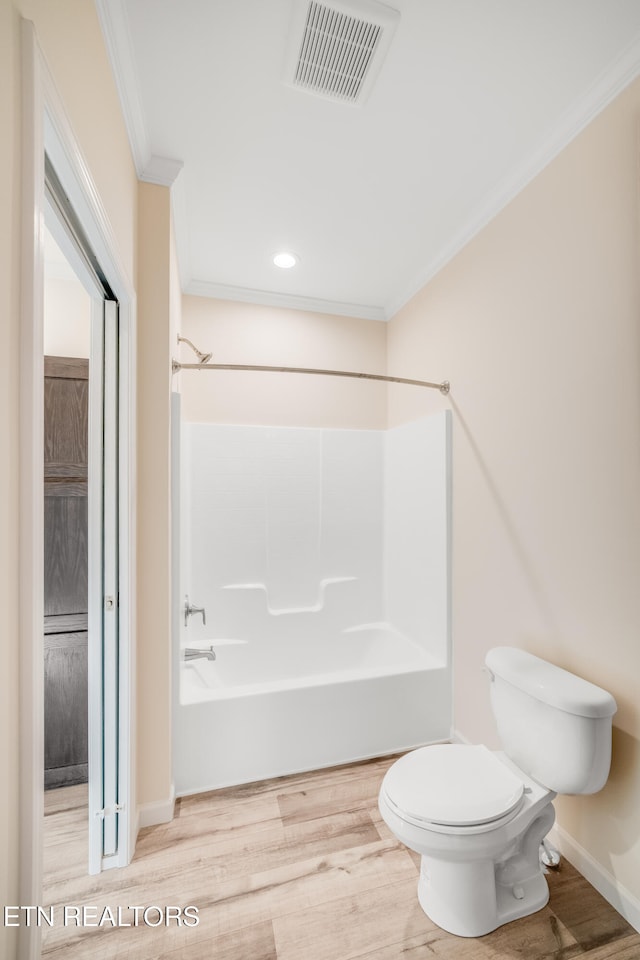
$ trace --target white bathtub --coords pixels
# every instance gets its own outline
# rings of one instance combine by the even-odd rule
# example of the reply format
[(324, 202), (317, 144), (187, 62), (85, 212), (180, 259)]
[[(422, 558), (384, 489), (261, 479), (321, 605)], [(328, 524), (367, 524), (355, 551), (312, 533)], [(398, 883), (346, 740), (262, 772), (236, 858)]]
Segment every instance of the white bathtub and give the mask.
[(304, 643), (291, 638), (263, 641), (212, 640), (217, 660), (181, 660), (174, 700), (174, 770), (176, 793), (181, 795), (333, 765), (409, 748), (449, 737), (450, 698), (450, 676), (446, 666), (386, 624), (370, 624)]

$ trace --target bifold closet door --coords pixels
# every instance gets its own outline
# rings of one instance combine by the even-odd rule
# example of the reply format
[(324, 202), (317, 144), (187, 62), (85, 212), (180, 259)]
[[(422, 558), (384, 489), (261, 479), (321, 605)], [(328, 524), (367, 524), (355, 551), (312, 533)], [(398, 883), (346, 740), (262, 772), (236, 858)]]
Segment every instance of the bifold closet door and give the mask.
[(119, 838), (119, 678), (120, 662), (119, 639), (119, 429), (119, 322), (117, 301), (103, 300), (102, 315), (94, 325), (92, 336), (92, 357), (96, 370), (92, 385), (90, 432), (91, 464), (101, 481), (90, 485), (90, 528), (97, 533), (90, 549), (89, 577), (90, 585), (89, 697), (90, 706), (89, 739), (89, 821), (90, 873), (98, 872), (105, 864), (105, 860), (117, 855)]

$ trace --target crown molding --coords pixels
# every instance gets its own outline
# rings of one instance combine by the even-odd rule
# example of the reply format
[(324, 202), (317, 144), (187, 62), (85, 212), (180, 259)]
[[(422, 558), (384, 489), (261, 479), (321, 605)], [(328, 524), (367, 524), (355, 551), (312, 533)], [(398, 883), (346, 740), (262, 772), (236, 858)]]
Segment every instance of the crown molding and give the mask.
[(637, 36), (611, 65), (602, 72), (586, 93), (577, 100), (562, 116), (548, 136), (543, 140), (534, 154), (499, 185), (472, 214), (463, 228), (452, 238), (420, 273), (401, 295), (387, 305), (386, 316), (389, 320), (442, 270), (452, 259), (554, 159), (567, 147), (569, 143), (640, 74), (640, 36)]
[(145, 124), (136, 71), (133, 47), (124, 0), (95, 0), (96, 7), (114, 77), (116, 84), (137, 174), (141, 178), (151, 158), (151, 151)]
[(153, 155), (146, 128), (136, 69), (132, 40), (124, 0), (95, 0), (96, 7), (118, 93), (129, 141), (138, 178), (145, 182), (171, 187), (183, 166), (182, 161)]
[(158, 156), (152, 155), (140, 175), (140, 179), (149, 183), (170, 187), (173, 185), (184, 165), (182, 161)]
[(386, 313), (382, 307), (341, 302), (227, 285), (191, 279), (183, 288), (185, 293), (208, 298), (241, 302), (298, 310), (379, 321), (386, 321)]

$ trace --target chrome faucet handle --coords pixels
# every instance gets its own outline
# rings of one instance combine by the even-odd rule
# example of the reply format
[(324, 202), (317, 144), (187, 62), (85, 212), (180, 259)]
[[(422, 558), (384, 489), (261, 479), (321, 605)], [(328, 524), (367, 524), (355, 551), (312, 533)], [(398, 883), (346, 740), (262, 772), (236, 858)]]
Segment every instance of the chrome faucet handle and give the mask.
[(198, 607), (190, 603), (188, 595), (185, 595), (184, 616), (184, 625), (187, 626), (189, 617), (196, 613), (202, 614), (203, 625), (206, 625), (206, 613), (204, 607)]

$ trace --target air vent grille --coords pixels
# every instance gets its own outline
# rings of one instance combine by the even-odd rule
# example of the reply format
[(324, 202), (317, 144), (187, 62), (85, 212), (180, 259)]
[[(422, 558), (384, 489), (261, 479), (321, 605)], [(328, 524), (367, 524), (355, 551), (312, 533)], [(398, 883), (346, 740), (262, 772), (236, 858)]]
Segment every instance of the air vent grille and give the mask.
[[(397, 12), (382, 5), (370, 2), (343, 3), (337, 2), (323, 3), (309, 0), (304, 23), (299, 30), (290, 82), (295, 86), (311, 93), (348, 103), (356, 103), (362, 99), (380, 65), (381, 57), (393, 34)], [(379, 16), (366, 16), (372, 10)]]

